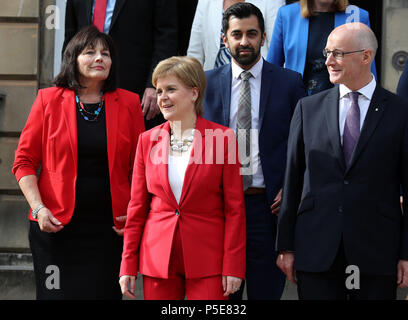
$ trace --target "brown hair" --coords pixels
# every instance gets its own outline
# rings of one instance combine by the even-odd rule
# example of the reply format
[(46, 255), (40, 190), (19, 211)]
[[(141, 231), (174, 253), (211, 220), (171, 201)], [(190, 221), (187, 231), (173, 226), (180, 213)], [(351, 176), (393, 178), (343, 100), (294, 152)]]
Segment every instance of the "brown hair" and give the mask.
[[(302, 18), (309, 18), (316, 15), (316, 13), (314, 10), (314, 0), (300, 0), (301, 14)], [(346, 9), (348, 5), (348, 0), (334, 0), (333, 7), (333, 12), (344, 12)]]
[(109, 51), (112, 63), (108, 77), (105, 81), (102, 89), (103, 92), (114, 91), (117, 87), (117, 59), (114, 44), (112, 38), (108, 35), (100, 32), (95, 26), (91, 25), (83, 28), (70, 40), (64, 52), (62, 60), (61, 70), (54, 80), (54, 84), (59, 87), (68, 88), (74, 90), (83, 89), (79, 82), (79, 73), (77, 65), (77, 58), (85, 48), (89, 47), (93, 48), (96, 47), (99, 42)]
[(182, 82), (186, 87), (193, 88), (198, 88), (199, 90), (198, 98), (195, 102), (195, 110), (197, 115), (203, 115), (204, 109), (203, 104), (206, 85), (206, 77), (202, 66), (198, 60), (192, 57), (186, 56), (175, 56), (164, 60), (159, 63), (154, 70), (152, 77), (152, 84), (157, 88), (157, 82), (159, 78), (170, 76), (174, 76)]

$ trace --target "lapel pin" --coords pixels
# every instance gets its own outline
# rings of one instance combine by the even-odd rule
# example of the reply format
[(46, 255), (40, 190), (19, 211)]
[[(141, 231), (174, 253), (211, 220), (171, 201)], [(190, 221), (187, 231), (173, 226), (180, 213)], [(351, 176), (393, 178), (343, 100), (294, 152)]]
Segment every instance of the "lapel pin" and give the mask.
[(379, 110), (378, 106), (377, 108), (376, 106), (375, 111), (378, 112)]

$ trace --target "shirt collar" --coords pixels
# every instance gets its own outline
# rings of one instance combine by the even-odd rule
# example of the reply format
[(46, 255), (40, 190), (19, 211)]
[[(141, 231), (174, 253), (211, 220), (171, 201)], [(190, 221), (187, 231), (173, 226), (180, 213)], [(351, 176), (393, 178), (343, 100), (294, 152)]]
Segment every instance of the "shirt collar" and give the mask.
[[(262, 56), (259, 60), (251, 69), (247, 70), (248, 71), (252, 74), (253, 78), (256, 78), (261, 75), (262, 70), (263, 66), (263, 60)], [(238, 80), (241, 73), (246, 70), (242, 69), (232, 58), (231, 65), (232, 71), (232, 75), (234, 79)]]
[[(369, 100), (371, 100), (376, 87), (376, 81), (374, 76), (372, 73), (372, 79), (366, 86), (356, 91), (358, 92), (364, 96)], [(347, 95), (349, 95), (347, 94), (353, 91), (351, 90), (343, 84), (340, 84), (339, 86), (340, 98), (342, 98)]]

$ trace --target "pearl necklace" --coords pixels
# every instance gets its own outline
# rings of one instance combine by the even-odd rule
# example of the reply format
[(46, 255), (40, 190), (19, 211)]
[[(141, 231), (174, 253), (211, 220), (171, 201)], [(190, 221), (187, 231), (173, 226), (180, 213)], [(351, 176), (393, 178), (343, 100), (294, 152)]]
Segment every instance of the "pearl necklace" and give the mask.
[(174, 135), (172, 130), (171, 129), (170, 144), (172, 151), (176, 151), (183, 152), (188, 151), (190, 146), (191, 146), (194, 139), (194, 137), (195, 129), (192, 129), (191, 135), (181, 140), (176, 139)]

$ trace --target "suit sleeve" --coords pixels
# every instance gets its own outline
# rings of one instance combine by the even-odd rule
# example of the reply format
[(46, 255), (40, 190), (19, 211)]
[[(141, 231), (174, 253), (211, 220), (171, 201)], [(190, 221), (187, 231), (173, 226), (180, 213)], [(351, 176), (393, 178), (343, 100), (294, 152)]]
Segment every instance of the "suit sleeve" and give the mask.
[(306, 87), (305, 89), (304, 83), (302, 79), (302, 76), (298, 73), (296, 73), (296, 78), (294, 82), (295, 83), (294, 88), (294, 92), (291, 108), (292, 115), (293, 114), (296, 106), (301, 98), (307, 96)]
[(62, 57), (68, 43), (77, 32), (77, 25), (78, 27), (77, 19), (74, 6), (72, 0), (67, 0), (66, 4), (65, 19), (65, 30), (64, 41), (62, 49)]
[(282, 203), (278, 219), (278, 230), (276, 244), (277, 251), (295, 251), (294, 240), (294, 233), (298, 207), (300, 202), (303, 185), (303, 178), (305, 170), (305, 158), (303, 134), (302, 123), (302, 100), (300, 100), (297, 105), (290, 126), (290, 131), (288, 143), (287, 160), (282, 198)]
[[(400, 259), (408, 260), (408, 117), (406, 116), (405, 128), (403, 141), (401, 146), (402, 150), (401, 155), (402, 153), (401, 165), (402, 163), (402, 182), (403, 208), (402, 231), (400, 255)], [(406, 103), (405, 106), (408, 110), (408, 106)], [(407, 115), (407, 112), (404, 113)]]
[(139, 247), (150, 204), (151, 198), (147, 188), (143, 147), (143, 133), (140, 137), (136, 153), (132, 178), (131, 197), (128, 207), (127, 216), (124, 233), (124, 244), (120, 272), (120, 276), (127, 275), (137, 276), (139, 259)]
[(178, 35), (177, 32), (177, 0), (155, 0), (154, 25), (153, 40), (152, 64), (150, 70), (150, 75), (146, 83), (146, 87), (153, 87), (152, 82), (152, 73), (157, 64), (161, 61), (177, 54)]
[(404, 71), (400, 78), (397, 89), (397, 95), (398, 95), (408, 101), (408, 63), (406, 63)]
[(19, 143), (15, 155), (15, 160), (12, 169), (12, 173), (16, 176), (17, 182), (23, 177), (29, 175), (36, 175), (42, 161), (42, 149), (44, 114), (42, 92), (42, 90), (40, 90), (34, 102), (25, 126), (20, 136)]
[(225, 220), (224, 243), (224, 251), (222, 275), (227, 276), (233, 276), (245, 279), (246, 251), (246, 224), (244, 199), (242, 178), (240, 174), (240, 164), (238, 158), (238, 152), (237, 141), (234, 132), (228, 128), (226, 135), (224, 146), (224, 163), (222, 180), (224, 196), (224, 212)]
[(202, 42), (203, 36), (202, 34), (203, 30), (203, 6), (204, 2), (203, 0), (199, 0), (195, 14), (192, 26), (187, 55), (196, 58), (204, 66), (205, 55), (204, 50), (203, 40)]
[(282, 6), (278, 12), (270, 44), (267, 57), (267, 61), (276, 65), (283, 67), (285, 61), (284, 58), (283, 35), (283, 25), (282, 10)]

